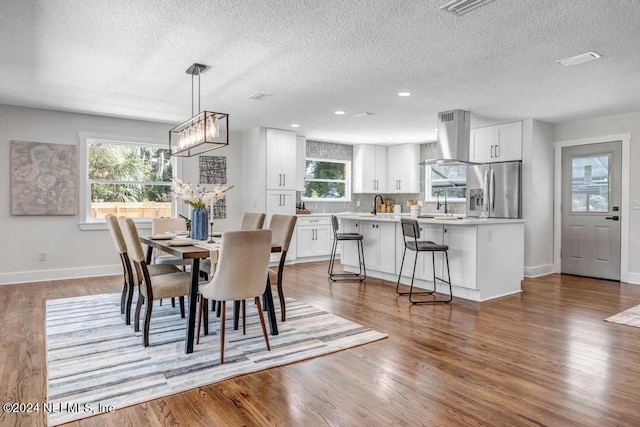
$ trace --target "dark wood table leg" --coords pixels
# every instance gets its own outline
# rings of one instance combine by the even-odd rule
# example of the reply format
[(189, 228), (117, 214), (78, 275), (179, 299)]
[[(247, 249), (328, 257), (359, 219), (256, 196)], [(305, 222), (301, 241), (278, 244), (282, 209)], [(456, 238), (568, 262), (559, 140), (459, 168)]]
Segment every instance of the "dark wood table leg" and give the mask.
[(146, 261), (147, 265), (151, 265), (153, 252), (153, 248), (152, 246), (148, 246), (147, 248)]
[(194, 331), (196, 322), (197, 310), (196, 311), (197, 304), (199, 269), (200, 259), (195, 257), (192, 261), (191, 280), (189, 295), (189, 309), (187, 315), (187, 322), (185, 346), (185, 353), (189, 354), (193, 352), (194, 342)]
[(271, 287), (270, 281), (267, 276), (267, 282), (265, 291), (267, 311), (270, 327), (271, 335), (279, 335), (277, 324), (275, 309)]

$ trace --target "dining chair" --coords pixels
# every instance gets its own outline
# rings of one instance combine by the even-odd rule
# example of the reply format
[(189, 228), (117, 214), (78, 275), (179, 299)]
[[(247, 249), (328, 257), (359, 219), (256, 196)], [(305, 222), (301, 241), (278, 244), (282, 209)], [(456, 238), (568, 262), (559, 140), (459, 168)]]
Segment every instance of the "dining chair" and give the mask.
[(139, 323), (142, 304), (146, 306), (143, 330), (143, 343), (145, 347), (149, 346), (149, 332), (153, 303), (153, 299), (172, 298), (179, 297), (181, 317), (185, 318), (184, 303), (184, 296), (188, 295), (191, 281), (191, 273), (178, 270), (176, 266), (172, 266), (176, 271), (172, 273), (156, 275), (152, 276), (150, 271), (152, 266), (147, 265), (144, 252), (135, 223), (131, 218), (120, 217), (118, 218), (127, 246), (129, 255), (134, 264), (139, 280), (139, 295), (135, 311), (134, 324), (135, 332), (139, 331)]
[(257, 308), (267, 350), (270, 348), (260, 297), (264, 292), (266, 279), (268, 274), (272, 236), (272, 230), (259, 230), (231, 231), (223, 233), (219, 256), (215, 271), (211, 282), (199, 286), (200, 298), (197, 328), (197, 343), (199, 343), (200, 329), (204, 313), (203, 307), (207, 307), (207, 300), (212, 299), (221, 302), (220, 339), (220, 363), (224, 362), (225, 323), (226, 301), (244, 301), (249, 298), (254, 298)]
[(297, 220), (297, 216), (274, 214), (271, 218), (270, 223), (268, 228), (272, 230), (272, 246), (281, 246), (281, 254), (277, 269), (269, 268), (269, 279), (271, 284), (276, 284), (280, 303), (282, 321), (286, 321), (286, 313), (285, 300), (282, 282), (283, 278), (283, 274), (286, 258)]
[[(135, 286), (142, 283), (142, 278), (136, 272), (134, 275), (134, 268), (128, 253), (128, 249), (126, 243), (118, 218), (111, 214), (106, 214), (105, 220), (117, 251), (119, 253), (123, 268), (124, 282), (123, 291), (121, 299), (121, 313), (125, 315), (125, 324), (131, 325), (131, 316), (130, 314)], [(152, 265), (148, 267), (151, 276), (174, 273), (180, 271), (175, 265)], [(136, 324), (136, 331), (139, 331)]]
[[(151, 235), (161, 235), (170, 232), (187, 232), (186, 220), (183, 218), (156, 217), (152, 219), (152, 224)], [(157, 251), (155, 251), (152, 263), (155, 264), (169, 264), (185, 266), (186, 265), (190, 265), (190, 260), (186, 260), (173, 255)]]

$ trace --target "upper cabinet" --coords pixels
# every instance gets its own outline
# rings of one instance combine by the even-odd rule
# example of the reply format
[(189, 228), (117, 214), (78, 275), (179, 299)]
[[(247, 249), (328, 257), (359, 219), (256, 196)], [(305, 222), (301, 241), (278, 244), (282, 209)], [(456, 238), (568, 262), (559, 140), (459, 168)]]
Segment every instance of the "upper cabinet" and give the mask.
[(298, 160), (296, 147), (297, 141), (295, 132), (275, 129), (266, 129), (266, 188), (277, 190), (294, 190), (298, 189), (299, 177), (297, 174), (297, 164)]
[(382, 193), (387, 191), (387, 178), (386, 174), (387, 168), (387, 149), (383, 146), (361, 144), (354, 146), (353, 165), (353, 193)]
[(387, 150), (387, 193), (395, 194), (396, 193), (420, 193), (420, 171), (419, 167), (420, 155), (420, 144), (403, 144), (399, 145), (389, 146)]
[(306, 160), (306, 138), (303, 136), (296, 136), (297, 144), (297, 155), (296, 153), (297, 159), (296, 189), (296, 191), (305, 191)]
[(473, 129), (471, 131), (470, 161), (478, 163), (486, 163), (519, 160), (522, 160), (522, 121)]

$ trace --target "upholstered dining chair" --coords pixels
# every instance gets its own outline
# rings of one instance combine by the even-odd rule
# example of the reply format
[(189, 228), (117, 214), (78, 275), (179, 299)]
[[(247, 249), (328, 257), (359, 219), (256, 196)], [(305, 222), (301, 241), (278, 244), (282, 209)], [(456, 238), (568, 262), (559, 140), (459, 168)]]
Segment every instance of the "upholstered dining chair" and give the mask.
[(220, 339), (220, 363), (224, 363), (225, 325), (226, 301), (243, 301), (249, 298), (254, 298), (257, 308), (267, 349), (271, 350), (260, 300), (260, 296), (264, 293), (265, 285), (268, 273), (272, 236), (272, 230), (260, 230), (230, 231), (223, 234), (219, 256), (215, 272), (211, 281), (199, 287), (200, 299), (197, 328), (197, 343), (199, 341), (201, 321), (204, 315), (203, 307), (207, 307), (207, 300), (211, 299), (221, 302)]
[[(169, 232), (187, 232), (186, 220), (183, 218), (156, 217), (152, 219), (152, 226), (151, 235), (160, 235)], [(191, 264), (190, 260), (182, 259), (170, 254), (159, 252), (154, 255), (152, 263), (155, 264), (169, 264), (185, 266)]]
[[(121, 313), (125, 315), (125, 324), (131, 325), (131, 309), (135, 285), (142, 283), (142, 278), (137, 273), (134, 273), (134, 268), (128, 253), (128, 249), (126, 243), (118, 218), (110, 214), (106, 214), (105, 220), (117, 251), (119, 253), (123, 268), (124, 283), (121, 301)], [(178, 272), (180, 271), (175, 265), (151, 265), (149, 268), (149, 274), (153, 276)], [(139, 331), (136, 324), (136, 331)]]
[[(240, 230), (251, 230), (262, 229), (265, 219), (266, 215), (263, 213), (245, 212), (242, 219)], [(207, 259), (202, 259), (200, 265), (200, 270), (201, 274), (207, 281), (211, 271), (211, 262)]]
[(191, 274), (180, 270), (173, 266), (178, 271), (171, 273), (152, 276), (150, 270), (151, 266), (147, 265), (145, 255), (135, 223), (131, 218), (120, 217), (118, 218), (127, 246), (129, 255), (135, 267), (139, 280), (139, 295), (136, 307), (134, 321), (135, 330), (139, 331), (139, 321), (142, 304), (146, 306), (143, 330), (143, 346), (149, 346), (149, 332), (153, 303), (153, 299), (172, 298), (179, 297), (181, 316), (185, 318), (184, 305), (184, 296), (188, 295), (191, 281)]
[(282, 282), (283, 278), (283, 274), (286, 258), (297, 220), (297, 216), (274, 214), (271, 218), (270, 223), (268, 228), (272, 230), (272, 245), (281, 247), (280, 259), (277, 268), (269, 268), (269, 279), (271, 284), (276, 284), (280, 303), (282, 321), (286, 321), (286, 313), (285, 300)]

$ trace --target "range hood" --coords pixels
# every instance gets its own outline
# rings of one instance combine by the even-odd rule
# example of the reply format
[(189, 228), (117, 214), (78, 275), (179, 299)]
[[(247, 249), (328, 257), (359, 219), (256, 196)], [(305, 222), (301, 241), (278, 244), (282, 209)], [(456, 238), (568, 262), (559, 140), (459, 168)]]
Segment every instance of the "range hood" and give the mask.
[(438, 116), (438, 128), (437, 157), (432, 159), (428, 159), (420, 163), (422, 165), (447, 164), (474, 164), (469, 161), (470, 147), (470, 112), (457, 109), (439, 113)]

